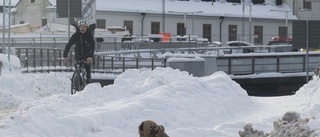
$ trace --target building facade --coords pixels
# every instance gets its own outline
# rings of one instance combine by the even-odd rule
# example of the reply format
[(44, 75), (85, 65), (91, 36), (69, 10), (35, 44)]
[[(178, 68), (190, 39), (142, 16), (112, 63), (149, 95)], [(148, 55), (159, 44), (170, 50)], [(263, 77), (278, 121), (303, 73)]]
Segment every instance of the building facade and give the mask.
[[(159, 9), (160, 12), (136, 11), (124, 10), (122, 11), (118, 10), (106, 9), (102, 7), (98, 7), (105, 1), (101, 0), (97, 0), (96, 21), (98, 29), (106, 30), (111, 26), (120, 26), (125, 28), (130, 31), (130, 35), (135, 36), (145, 36), (149, 34), (157, 34), (163, 32), (170, 33), (171, 37), (190, 35), (196, 35), (199, 37), (207, 38), (210, 42), (215, 41), (220, 41), (224, 44), (226, 41), (241, 40), (260, 45), (266, 44), (275, 36), (292, 36), (292, 20), (295, 20), (294, 16), (298, 16), (298, 19), (310, 18), (319, 19), (320, 2), (308, 2), (308, 0), (284, 0), (283, 2), (291, 8), (291, 10), (284, 9), (289, 15), (294, 14), (289, 18), (284, 14), (278, 18), (270, 18), (248, 17), (248, 13), (249, 7), (255, 9), (262, 4), (248, 6), (252, 1), (246, 0), (245, 1), (246, 16), (232, 16), (225, 14), (215, 14), (196, 13), (188, 14), (170, 13), (166, 10), (164, 15)], [(16, 10), (12, 14), (11, 21), (13, 25), (29, 23), (29, 31), (34, 31), (50, 23), (68, 24), (68, 18), (56, 18), (56, 10), (54, 0), (21, 0), (15, 5)], [(208, 1), (207, 4), (214, 4), (218, 2), (231, 2), (227, 0), (214, 0), (214, 2)], [(274, 2), (276, 7), (278, 0), (265, 0)], [(250, 11), (253, 13), (258, 11)], [(174, 0), (166, 0), (169, 1), (176, 1)]]

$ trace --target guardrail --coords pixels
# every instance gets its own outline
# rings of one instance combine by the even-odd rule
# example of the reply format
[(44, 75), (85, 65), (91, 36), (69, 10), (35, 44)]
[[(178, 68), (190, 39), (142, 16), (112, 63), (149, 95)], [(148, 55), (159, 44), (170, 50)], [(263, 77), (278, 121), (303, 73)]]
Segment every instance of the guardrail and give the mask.
[[(308, 60), (309, 63), (307, 68), (307, 60), (306, 53), (300, 52), (289, 52), (285, 53), (260, 53), (238, 54), (233, 54), (221, 56), (213, 55), (217, 61), (217, 70), (226, 72), (227, 74), (234, 75), (254, 74), (272, 72), (286, 73), (307, 72), (305, 71), (312, 72), (320, 61), (320, 52), (310, 52)], [(98, 53), (94, 56), (94, 62), (92, 66), (92, 71), (99, 73), (120, 73), (133, 68), (144, 68), (153, 69), (157, 67), (167, 67), (167, 60), (171, 55), (163, 56), (162, 58), (163, 53), (178, 53), (182, 55), (186, 53), (191, 54), (199, 54), (196, 56), (213, 56), (203, 54), (214, 52), (219, 53), (216, 48), (192, 48), (170, 49), (166, 49), (158, 50), (154, 49), (144, 50), (117, 51)], [(74, 62), (73, 60), (68, 63), (64, 63), (62, 59), (63, 50), (54, 48), (23, 48), (15, 48), (15, 55), (20, 59), (22, 72), (39, 72), (62, 71), (72, 71)], [(70, 58), (74, 58), (72, 54), (69, 54)]]
[[(20, 59), (22, 72), (39, 72), (62, 71), (72, 71), (74, 62), (73, 57), (73, 52), (69, 54), (70, 62), (64, 64), (62, 57), (63, 53), (63, 49), (47, 48), (15, 48), (15, 55)], [(123, 72), (128, 69), (135, 68), (148, 68), (153, 69), (157, 67), (166, 67), (166, 59), (160, 58), (148, 58), (128, 57), (104, 56), (94, 55), (94, 62), (92, 66), (92, 71), (102, 73), (119, 73)]]

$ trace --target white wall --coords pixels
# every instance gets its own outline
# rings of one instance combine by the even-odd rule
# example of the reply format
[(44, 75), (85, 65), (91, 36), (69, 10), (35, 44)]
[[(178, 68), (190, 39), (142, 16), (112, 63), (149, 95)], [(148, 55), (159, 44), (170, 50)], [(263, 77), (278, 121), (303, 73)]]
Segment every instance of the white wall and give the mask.
[[(123, 26), (123, 20), (129, 20), (133, 21), (133, 35), (141, 35), (141, 21), (143, 16), (138, 13), (129, 13), (107, 12), (98, 12), (96, 19), (106, 19), (106, 26)], [(263, 40), (263, 44), (267, 44), (271, 39), (273, 37), (278, 35), (279, 29), (278, 31), (279, 26), (285, 27), (285, 20), (281, 20), (277, 19), (273, 20), (268, 19), (252, 19), (251, 31), (253, 36), (254, 32), (254, 27), (255, 25), (259, 26), (263, 26), (263, 33), (264, 35)], [(220, 41), (220, 21), (219, 17), (205, 16), (194, 16), (194, 34), (197, 35), (202, 36), (203, 32), (202, 31), (203, 24), (212, 24), (212, 41)], [(225, 18), (222, 24), (222, 42), (228, 41), (228, 25), (237, 25), (238, 40), (241, 40), (242, 34), (242, 19), (240, 18), (225, 17)], [(171, 36), (177, 36), (177, 22), (184, 23), (184, 15), (174, 15), (166, 14), (165, 19), (165, 30), (171, 34)], [(162, 15), (156, 14), (147, 13), (144, 21), (143, 34), (147, 35), (151, 33), (151, 22), (160, 22), (160, 31), (162, 31), (162, 24), (161, 26), (162, 19)], [(249, 32), (249, 23), (248, 18), (245, 18), (245, 28), (244, 26), (245, 41), (250, 41), (248, 36)], [(187, 15), (187, 34), (192, 34), (192, 19), (191, 15)], [(292, 31), (292, 22), (288, 20), (288, 34), (291, 35)], [(252, 36), (252, 41), (254, 41)]]

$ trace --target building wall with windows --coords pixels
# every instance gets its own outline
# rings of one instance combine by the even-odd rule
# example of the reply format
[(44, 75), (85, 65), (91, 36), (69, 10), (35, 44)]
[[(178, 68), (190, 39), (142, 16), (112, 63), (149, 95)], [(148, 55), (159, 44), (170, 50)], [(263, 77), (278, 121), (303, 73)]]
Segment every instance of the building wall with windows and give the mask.
[(51, 4), (46, 0), (21, 0), (17, 3), (16, 8), (16, 12), (12, 14), (12, 15), (14, 19), (12, 23), (13, 25), (16, 24), (22, 24), (27, 23), (31, 24), (29, 26), (31, 31), (34, 31), (38, 29), (43, 25), (42, 23), (44, 18), (46, 18), (45, 12), (45, 8), (49, 6)]
[[(292, 21), (288, 20), (288, 28), (286, 25), (286, 21), (281, 19), (261, 19), (253, 18), (251, 22), (251, 34), (249, 31), (249, 20), (246, 18), (244, 21), (244, 35), (242, 35), (242, 18), (228, 17), (224, 17), (223, 21), (220, 17), (204, 16), (198, 16), (186, 16), (186, 22), (185, 35), (197, 35), (200, 37), (207, 37), (203, 35), (210, 35), (208, 39), (212, 42), (213, 41), (221, 41), (224, 43), (231, 40), (242, 40), (250, 42), (257, 44), (267, 44), (272, 38), (281, 34), (283, 35), (283, 28), (287, 28), (287, 35), (292, 37)], [(97, 15), (97, 20), (105, 20), (107, 26), (125, 26), (124, 22), (131, 21), (133, 26), (131, 31), (129, 27), (131, 35), (138, 36), (152, 34), (152, 30), (154, 29), (162, 31), (162, 17), (160, 14), (156, 14), (146, 13), (146, 15), (141, 15), (141, 13), (137, 13), (113, 12), (108, 11)], [(173, 37), (180, 35), (178, 31), (184, 28), (179, 28), (179, 24), (184, 24), (184, 15), (178, 15), (166, 14), (165, 17), (165, 31)], [(204, 34), (204, 30), (204, 26), (211, 26), (209, 27), (205, 27), (210, 29), (211, 34)], [(229, 30), (230, 25), (236, 26), (236, 30), (234, 31)], [(152, 23), (159, 23), (159, 25), (154, 25), (160, 28), (152, 28)], [(262, 29), (258, 30), (254, 30), (259, 28), (260, 25)], [(235, 32), (235, 35), (230, 33)]]
[(318, 0), (285, 0), (286, 4), (287, 4), (293, 9), (292, 12), (297, 16), (299, 20), (320, 20), (320, 1)]
[[(130, 12), (112, 11), (96, 11), (97, 27), (101, 29), (106, 29), (110, 26), (118, 26), (125, 27), (129, 30), (131, 35), (146, 35), (163, 31), (163, 29), (174, 37), (178, 35), (196, 35), (207, 38), (211, 41), (221, 41), (224, 43), (230, 40), (242, 40), (258, 44), (266, 44), (274, 36), (283, 35), (283, 27), (286, 27), (284, 17), (281, 19), (268, 19), (252, 18), (250, 29), (249, 26), (249, 18), (233, 17), (211, 16), (197, 15), (186, 15), (186, 25), (185, 23), (183, 14), (165, 14), (165, 28), (162, 28), (162, 13), (156, 13)], [(56, 9), (46, 0), (36, 0), (32, 2), (31, 0), (21, 0), (17, 5), (17, 11), (14, 16), (16, 21), (13, 24), (20, 24), (19, 20), (31, 23), (31, 28), (38, 28), (44, 25), (43, 22), (52, 23), (67, 24), (68, 20), (65, 18), (56, 18)], [(292, 29), (292, 21), (288, 20), (287, 34), (291, 37)], [(302, 0), (294, 0), (296, 9), (300, 7)], [(291, 2), (292, 7), (294, 5), (293, 1), (287, 0), (287, 4)]]

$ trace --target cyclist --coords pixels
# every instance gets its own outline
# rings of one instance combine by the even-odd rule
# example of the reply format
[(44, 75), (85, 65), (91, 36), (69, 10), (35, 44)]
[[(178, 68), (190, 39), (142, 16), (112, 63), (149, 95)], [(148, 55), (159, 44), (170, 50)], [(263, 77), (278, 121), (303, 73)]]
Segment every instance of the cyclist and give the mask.
[(88, 21), (84, 19), (82, 19), (78, 21), (77, 31), (73, 34), (66, 45), (64, 50), (63, 55), (64, 62), (66, 62), (70, 60), (67, 56), (68, 56), (68, 53), (73, 45), (75, 45), (74, 52), (75, 50), (75, 57), (74, 57), (76, 61), (84, 60), (86, 63), (85, 62), (85, 67), (87, 74), (87, 83), (89, 83), (91, 78), (90, 65), (93, 61), (93, 57), (95, 49), (95, 44), (94, 37), (92, 31), (93, 30), (88, 30), (89, 26)]

